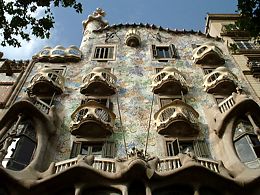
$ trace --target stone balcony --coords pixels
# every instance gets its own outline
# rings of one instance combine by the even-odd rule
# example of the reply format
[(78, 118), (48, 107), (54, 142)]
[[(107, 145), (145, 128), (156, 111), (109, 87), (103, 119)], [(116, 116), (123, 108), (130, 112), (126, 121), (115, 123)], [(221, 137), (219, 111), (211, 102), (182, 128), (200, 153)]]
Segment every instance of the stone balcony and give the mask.
[(156, 122), (157, 130), (159, 134), (167, 136), (182, 137), (193, 137), (199, 135), (198, 120), (199, 114), (189, 105), (180, 100), (174, 100), (172, 103), (168, 104), (160, 109), (154, 116)]
[(32, 94), (38, 96), (51, 96), (55, 93), (57, 95), (62, 94), (64, 89), (65, 79), (62, 75), (56, 72), (50, 68), (45, 68), (47, 69), (43, 69), (32, 78), (30, 84), (28, 88), (28, 91)]
[(152, 84), (153, 90), (152, 88), (153, 93), (157, 94), (170, 95), (175, 95), (186, 94), (188, 90), (187, 83), (185, 77), (176, 69), (172, 67), (165, 67), (164, 69), (155, 75), (153, 79)]
[[(159, 173), (163, 173), (181, 168), (183, 166), (182, 164), (179, 156), (173, 156), (169, 157), (160, 158), (155, 167), (155, 171)], [(93, 168), (102, 172), (112, 173), (116, 173), (121, 171), (122, 170), (117, 170), (116, 167), (121, 167), (115, 165), (122, 162), (119, 162), (115, 159), (94, 157), (94, 160), (92, 165), (91, 165)], [(79, 157), (74, 158), (62, 161), (55, 163), (54, 173), (57, 174), (68, 169), (68, 168), (76, 166), (79, 164)], [(221, 172), (219, 170), (220, 162), (210, 159), (203, 158), (201, 157), (196, 157), (198, 158), (194, 161), (197, 162), (199, 166), (200, 165), (214, 172), (219, 173)]]
[(103, 68), (99, 67), (96, 67), (88, 74), (83, 78), (83, 84), (80, 89), (80, 92), (85, 95), (98, 95), (102, 96), (107, 95), (112, 95), (116, 93), (116, 84), (117, 78), (111, 73), (107, 70)]
[(237, 88), (236, 81), (237, 79), (235, 75), (229, 71), (226, 67), (219, 67), (215, 69), (215, 70), (208, 74), (204, 76), (203, 81), (204, 79), (204, 85), (203, 83), (204, 88), (204, 92), (205, 91), (208, 93), (227, 94), (230, 94), (235, 91), (236, 91), (236, 86)]
[(196, 64), (216, 65), (223, 65), (225, 62), (222, 51), (213, 43), (205, 43), (198, 47), (193, 50), (193, 62)]
[(73, 113), (71, 117), (72, 119), (70, 126), (71, 133), (72, 135), (76, 135), (84, 137), (96, 137), (103, 138), (108, 136), (112, 134), (115, 120), (115, 114), (110, 110), (106, 107), (101, 104), (100, 104), (95, 101), (90, 101), (78, 107)]

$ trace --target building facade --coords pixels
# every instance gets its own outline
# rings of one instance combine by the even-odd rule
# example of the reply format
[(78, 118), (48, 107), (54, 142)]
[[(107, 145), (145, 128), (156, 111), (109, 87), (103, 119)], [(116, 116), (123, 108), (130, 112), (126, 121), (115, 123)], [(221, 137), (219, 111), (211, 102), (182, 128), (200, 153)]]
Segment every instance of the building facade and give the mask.
[[(210, 36), (200, 32), (171, 30), (150, 24), (119, 24), (110, 26), (104, 19), (105, 13), (102, 9), (98, 9), (83, 22), (83, 37), (80, 48), (73, 46), (65, 48), (61, 46), (45, 47), (28, 62), (24, 63), (21, 77), (5, 71), (1, 71), (1, 82), (18, 82), (12, 90), (1, 87), (1, 100), (2, 104), (0, 127), (0, 158), (1, 162), (0, 173), (0, 194), (124, 194), (191, 194), (195, 195), (222, 194), (259, 194), (260, 163), (259, 158), (259, 100), (255, 89), (245, 76), (244, 72), (231, 54), (225, 42), (214, 34)], [(6, 60), (2, 60), (2, 70), (8, 69)]]

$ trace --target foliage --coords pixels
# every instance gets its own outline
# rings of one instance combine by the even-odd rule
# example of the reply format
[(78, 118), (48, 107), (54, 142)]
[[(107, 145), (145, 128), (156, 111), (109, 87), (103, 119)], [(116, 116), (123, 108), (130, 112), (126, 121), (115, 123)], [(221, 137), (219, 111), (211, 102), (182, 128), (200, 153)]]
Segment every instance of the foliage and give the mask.
[(238, 0), (238, 10), (241, 15), (240, 19), (237, 22), (238, 27), (242, 30), (245, 30), (249, 32), (252, 37), (258, 37), (260, 34), (260, 0)]
[[(52, 6), (57, 7), (63, 7), (65, 8), (70, 7), (74, 9), (77, 13), (82, 13), (82, 4), (77, 2), (76, 0), (0, 0), (0, 36), (2, 37), (1, 44), (3, 46), (9, 45), (11, 46), (18, 47), (22, 46), (18, 39), (29, 41), (31, 34), (42, 39), (50, 37), (50, 31), (54, 24), (54, 18), (51, 9)], [(43, 9), (45, 14), (42, 16), (37, 16), (37, 13)]]

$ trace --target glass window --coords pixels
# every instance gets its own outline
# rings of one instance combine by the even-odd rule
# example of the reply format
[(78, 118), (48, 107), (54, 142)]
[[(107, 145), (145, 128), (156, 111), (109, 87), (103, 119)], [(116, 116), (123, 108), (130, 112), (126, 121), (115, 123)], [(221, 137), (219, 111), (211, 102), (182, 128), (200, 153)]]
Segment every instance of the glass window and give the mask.
[(153, 58), (156, 59), (160, 60), (161, 58), (162, 60), (165, 59), (176, 58), (177, 56), (177, 52), (175, 46), (172, 44), (164, 46), (158, 45), (152, 45), (152, 48)]
[(96, 46), (94, 52), (93, 59), (96, 60), (114, 60), (115, 56), (115, 46)]

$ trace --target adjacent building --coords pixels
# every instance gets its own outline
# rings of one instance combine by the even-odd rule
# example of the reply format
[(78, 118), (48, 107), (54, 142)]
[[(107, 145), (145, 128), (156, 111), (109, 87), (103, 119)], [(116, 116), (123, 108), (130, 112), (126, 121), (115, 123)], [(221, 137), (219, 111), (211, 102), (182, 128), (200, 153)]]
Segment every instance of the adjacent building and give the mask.
[[(234, 44), (239, 45), (234, 36), (223, 30), (227, 24), (234, 23), (239, 15), (208, 15), (205, 35), (201, 32), (172, 30), (151, 24), (138, 23), (109, 25), (104, 19), (105, 12), (99, 8), (83, 22), (83, 37), (80, 47), (70, 46), (45, 47), (34, 56), (30, 62), (11, 62), (1, 58), (0, 81), (1, 86), (0, 155), (0, 194), (83, 194), (190, 194), (194, 195), (225, 194), (259, 194), (260, 164), (259, 158), (260, 114), (258, 87), (250, 79), (258, 78), (252, 62), (243, 65), (242, 59), (253, 56), (245, 47), (243, 55), (239, 48), (233, 51), (229, 46)], [(250, 49), (256, 57), (257, 50)], [(243, 32), (240, 37), (245, 37), (247, 33)]]

